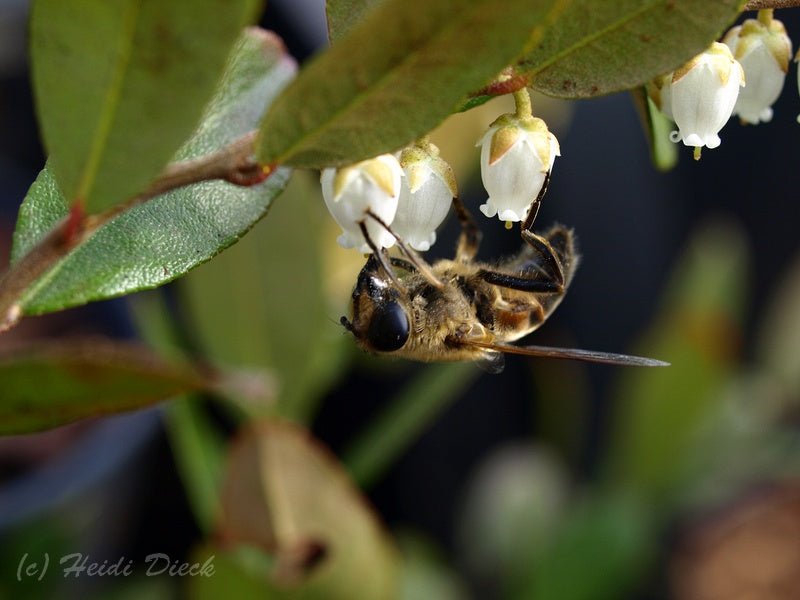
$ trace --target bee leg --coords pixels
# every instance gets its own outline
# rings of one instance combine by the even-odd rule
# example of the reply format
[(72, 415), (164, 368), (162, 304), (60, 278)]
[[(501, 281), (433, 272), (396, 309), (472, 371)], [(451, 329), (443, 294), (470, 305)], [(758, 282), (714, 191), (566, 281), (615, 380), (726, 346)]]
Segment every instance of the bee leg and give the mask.
[(362, 220), (359, 224), (360, 229), (365, 240), (371, 249), (373, 254), (379, 262), (383, 270), (387, 276), (398, 289), (404, 289), (395, 274), (386, 255), (382, 250), (377, 247), (370, 237), (365, 224)]
[(478, 272), (478, 276), (491, 284), (522, 291), (540, 293), (563, 293), (566, 284), (563, 267), (557, 254), (547, 239), (530, 231), (524, 230), (520, 234), (537, 256), (525, 261), (525, 266), (517, 273), (512, 274), (482, 269)]
[(552, 279), (539, 277), (532, 277), (526, 274), (514, 275), (486, 270), (481, 270), (476, 274), (488, 283), (511, 289), (528, 292), (541, 293), (563, 293), (564, 289), (564, 284)]
[(533, 232), (533, 225), (539, 210), (543, 198), (547, 190), (550, 178), (550, 171), (546, 171), (542, 187), (538, 194), (536, 199), (532, 202), (525, 219), (521, 225), (521, 231), (526, 231)]
[[(433, 273), (428, 265), (415, 251), (405, 244), (405, 242), (392, 231), (388, 224), (370, 210), (366, 210), (366, 215), (373, 219), (387, 231), (395, 237), (397, 244), (410, 261), (423, 277), (432, 285), (438, 289), (443, 289), (445, 286)], [(361, 223), (362, 232), (366, 231), (365, 224)]]
[(521, 235), (522, 239), (537, 253), (538, 259), (529, 262), (532, 271), (537, 272), (549, 279), (563, 288), (565, 283), (564, 269), (557, 253), (549, 241), (545, 237), (528, 230), (522, 230)]
[(417, 270), (413, 263), (405, 259), (398, 257), (390, 256), (389, 258), (391, 266), (401, 269), (410, 273), (416, 272)]
[(476, 256), (480, 243), (482, 235), (472, 214), (468, 211), (459, 197), (453, 197), (452, 203), (461, 227), (461, 233), (458, 240), (455, 261), (465, 263), (471, 262)]
[(521, 224), (521, 237), (537, 255), (530, 260), (526, 261), (525, 267), (520, 274), (509, 274), (486, 270), (479, 271), (479, 276), (489, 283), (516, 290), (538, 293), (563, 293), (565, 286), (564, 270), (558, 255), (547, 238), (535, 233), (532, 228), (550, 180), (550, 171), (545, 174), (544, 183), (538, 195), (532, 203), (524, 220)]

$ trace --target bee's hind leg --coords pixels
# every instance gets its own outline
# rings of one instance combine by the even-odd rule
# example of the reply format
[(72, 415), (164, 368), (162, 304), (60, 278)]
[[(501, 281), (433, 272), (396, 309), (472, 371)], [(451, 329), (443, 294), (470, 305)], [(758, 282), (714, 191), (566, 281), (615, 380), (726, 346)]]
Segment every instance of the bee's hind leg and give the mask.
[(543, 279), (553, 284), (558, 289), (555, 291), (562, 291), (566, 283), (562, 261), (558, 253), (549, 240), (549, 235), (546, 237), (528, 230), (521, 230), (521, 236), (528, 246), (528, 252), (533, 251), (533, 256), (526, 256), (526, 260), (519, 266), (522, 274), (529, 273), (533, 279)]
[(512, 273), (487, 270), (480, 270), (478, 275), (489, 283), (508, 288), (528, 292), (550, 294), (563, 294), (568, 284), (577, 262), (577, 255), (574, 250), (574, 238), (571, 230), (559, 225), (553, 227), (543, 235), (533, 232), (533, 225), (549, 183), (550, 175), (548, 171), (545, 176), (544, 184), (537, 197), (532, 203), (524, 220), (521, 224), (521, 236), (527, 245), (512, 266)]
[[(558, 225), (554, 226), (543, 236), (534, 232), (533, 226), (550, 180), (550, 172), (547, 171), (542, 187), (537, 197), (532, 203), (524, 220), (521, 224), (520, 235), (528, 246), (528, 250), (533, 252), (533, 256), (526, 256), (519, 266), (521, 273), (520, 277), (527, 280), (526, 273), (530, 273), (530, 279), (545, 288), (552, 287), (541, 291), (563, 292), (567, 283), (564, 270), (570, 271), (569, 266), (563, 263), (570, 260), (573, 253), (572, 231)], [(528, 287), (514, 287), (514, 289), (528, 290)], [(539, 291), (532, 288), (530, 291)]]
[(476, 274), (488, 283), (515, 290), (537, 293), (550, 293), (559, 294), (564, 292), (565, 286), (564, 274), (559, 261), (549, 244), (543, 237), (531, 233), (531, 239), (526, 241), (540, 253), (540, 260), (530, 260), (520, 272), (511, 274), (497, 271), (482, 269)]

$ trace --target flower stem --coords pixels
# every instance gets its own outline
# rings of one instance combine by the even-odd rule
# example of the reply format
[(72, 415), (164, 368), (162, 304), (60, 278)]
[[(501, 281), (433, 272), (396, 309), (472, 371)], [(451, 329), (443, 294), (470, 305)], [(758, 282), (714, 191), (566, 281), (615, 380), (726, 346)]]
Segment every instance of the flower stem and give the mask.
[(423, 150), (428, 151), (431, 145), (430, 136), (426, 134), (418, 138), (414, 143), (415, 146)]
[(516, 116), (520, 119), (528, 119), (532, 117), (532, 106), (529, 91), (524, 87), (513, 93), (516, 109)]

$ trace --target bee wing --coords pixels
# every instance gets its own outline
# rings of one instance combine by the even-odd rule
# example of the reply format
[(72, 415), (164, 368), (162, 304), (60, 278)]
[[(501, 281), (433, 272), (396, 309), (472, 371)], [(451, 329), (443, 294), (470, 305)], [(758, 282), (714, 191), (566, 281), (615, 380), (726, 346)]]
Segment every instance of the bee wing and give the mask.
[(477, 359), (475, 364), (482, 370), (490, 374), (497, 374), (503, 371), (505, 365), (504, 354), (501, 352), (487, 352), (481, 357)]
[(543, 357), (561, 359), (572, 359), (588, 362), (628, 366), (659, 367), (669, 366), (669, 363), (659, 360), (636, 356), (580, 349), (563, 348), (533, 345), (529, 346), (519, 346), (481, 341), (474, 339), (464, 339), (459, 341), (462, 345), (477, 347), (506, 353), (537, 357)]

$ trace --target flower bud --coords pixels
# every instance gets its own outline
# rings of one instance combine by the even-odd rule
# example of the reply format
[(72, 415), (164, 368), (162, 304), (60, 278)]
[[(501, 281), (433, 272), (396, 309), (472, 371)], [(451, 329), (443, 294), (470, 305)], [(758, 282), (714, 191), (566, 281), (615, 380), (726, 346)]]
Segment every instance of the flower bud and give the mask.
[(520, 118), (512, 114), (505, 114), (497, 119), (478, 143), (481, 147), (481, 173), (483, 184), (489, 195), (488, 201), (480, 207), (481, 212), (488, 217), (498, 216), (500, 220), (509, 222), (522, 221), (541, 190), (547, 173), (552, 169), (556, 156), (560, 155), (559, 143), (542, 119), (532, 117)]
[(427, 251), (436, 242), (436, 228), (443, 222), (449, 211), (453, 198), (457, 193), (454, 174), (449, 164), (438, 156), (438, 148), (432, 144), (427, 144), (427, 148), (417, 145), (407, 148), (401, 153), (400, 160), (405, 176), (402, 181), (399, 202), (392, 229), (398, 236), (416, 250)]
[(772, 18), (767, 23), (754, 19), (749, 19), (741, 25), (733, 27), (722, 40), (730, 49), (734, 57), (742, 66), (747, 84), (739, 93), (734, 109), (734, 114), (738, 115), (743, 122), (755, 124), (771, 121), (773, 112), (771, 106), (777, 99), (783, 87), (791, 55), (791, 42), (782, 23)]
[(740, 86), (744, 86), (744, 75), (741, 65), (734, 59), (729, 47), (715, 41), (710, 48), (692, 59), (682, 67), (675, 71), (671, 80), (671, 102), (673, 117), (679, 129), (673, 141), (680, 139), (688, 146), (715, 148), (720, 144), (719, 132), (731, 116), (739, 91)]
[(388, 248), (394, 245), (395, 239), (385, 228), (367, 215), (367, 211), (371, 211), (388, 225), (392, 223), (396, 213), (401, 186), (402, 170), (398, 161), (393, 155), (387, 154), (338, 169), (330, 168), (323, 170), (320, 178), (324, 201), (333, 217), (343, 230), (337, 241), (343, 248), (357, 248), (360, 252), (367, 253), (372, 251), (365, 239), (360, 227), (361, 222), (365, 224), (369, 238), (379, 248)]

